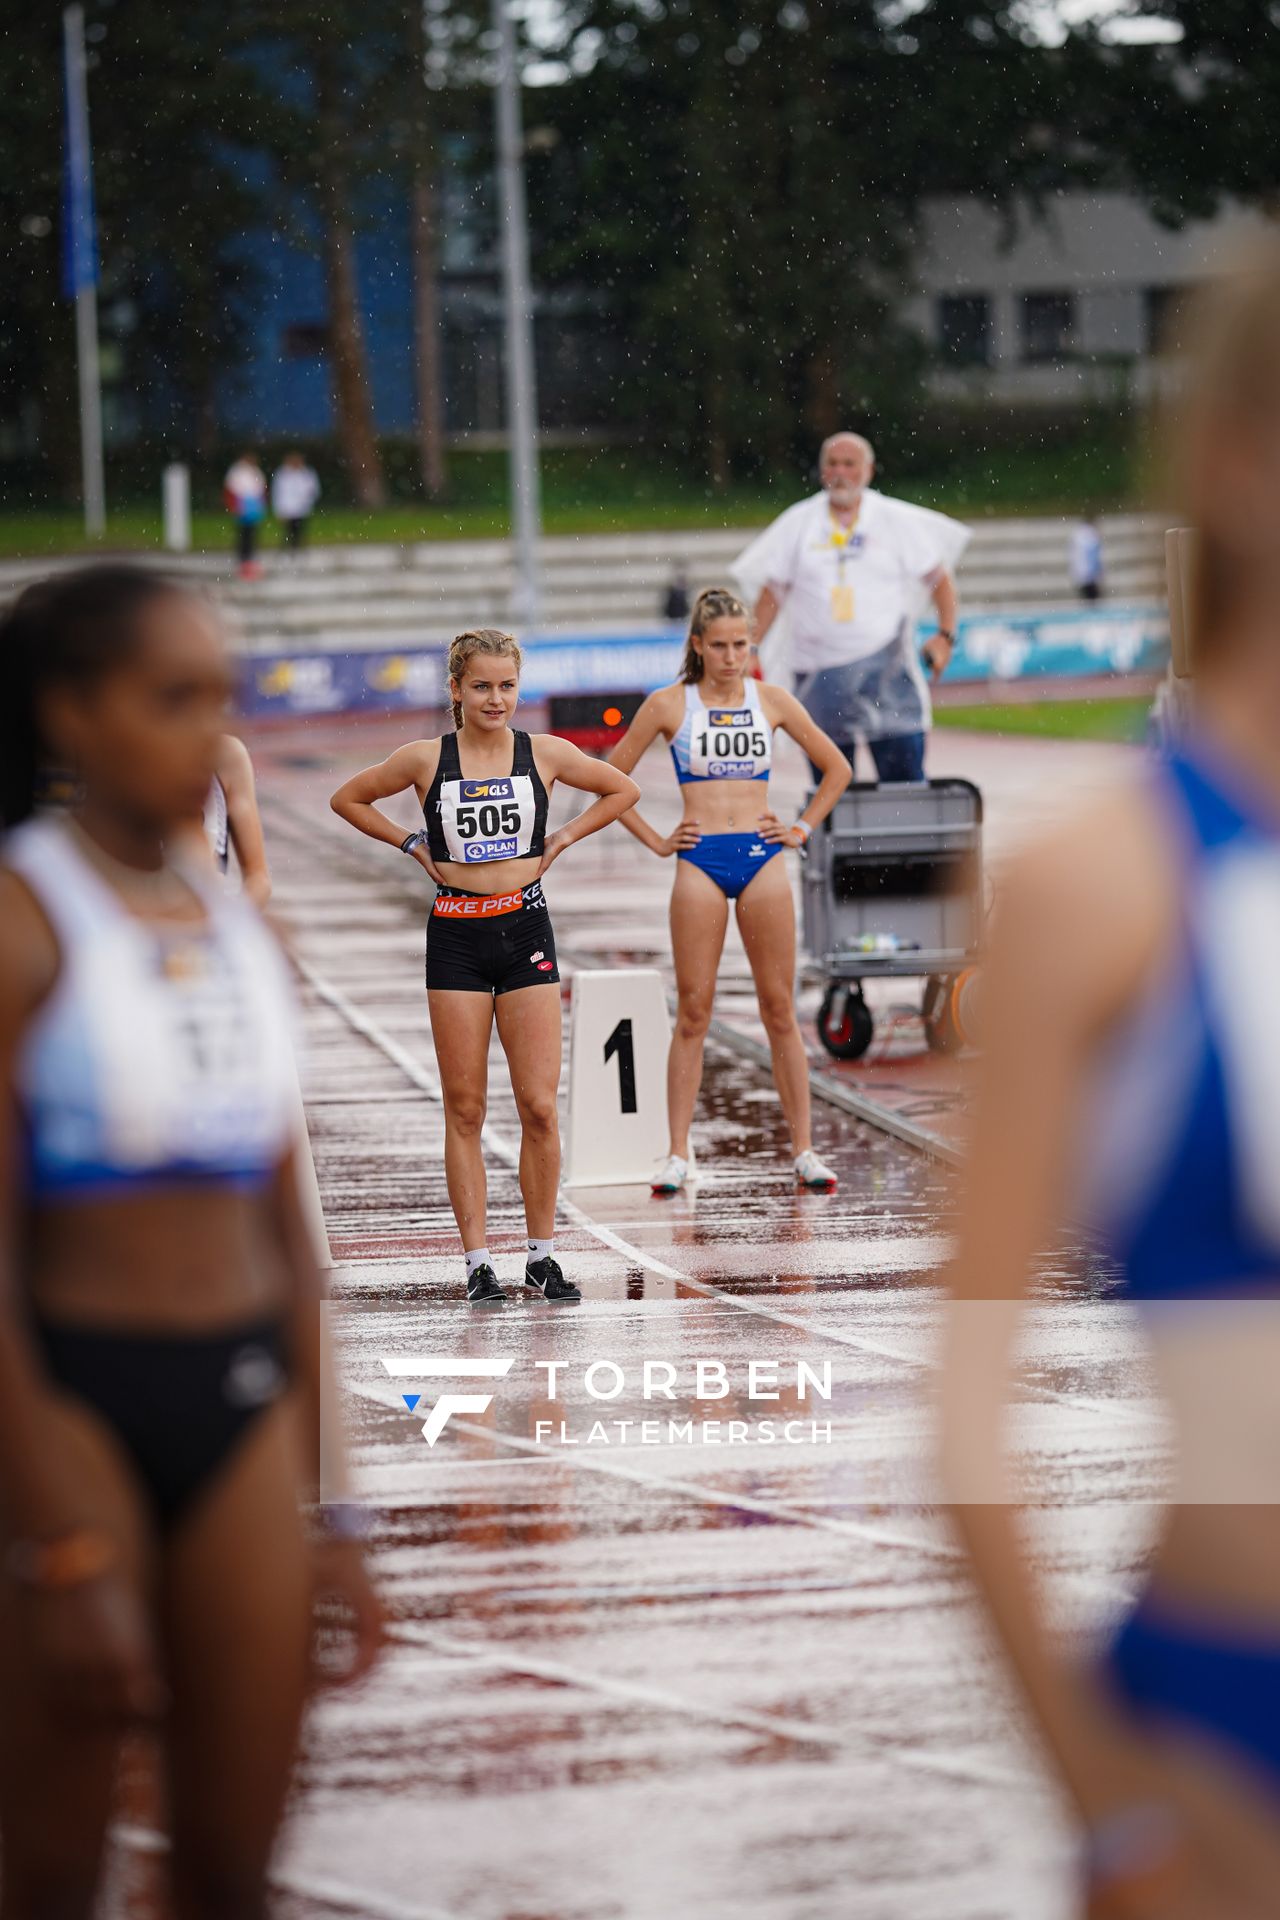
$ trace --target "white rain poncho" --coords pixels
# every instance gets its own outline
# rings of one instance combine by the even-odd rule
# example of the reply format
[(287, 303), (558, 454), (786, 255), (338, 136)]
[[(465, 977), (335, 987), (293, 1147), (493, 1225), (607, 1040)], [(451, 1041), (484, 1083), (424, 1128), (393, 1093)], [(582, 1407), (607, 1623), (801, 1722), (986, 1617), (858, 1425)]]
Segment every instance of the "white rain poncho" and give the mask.
[(930, 722), (929, 696), (917, 657), (914, 629), (934, 579), (955, 566), (970, 537), (969, 530), (949, 517), (865, 489), (857, 524), (846, 537), (832, 520), (825, 491), (786, 511), (738, 556), (732, 569), (751, 602), (768, 585), (783, 605), (766, 642), (766, 672), (772, 680), (796, 680), (796, 692), (817, 723), (842, 745), (922, 731)]

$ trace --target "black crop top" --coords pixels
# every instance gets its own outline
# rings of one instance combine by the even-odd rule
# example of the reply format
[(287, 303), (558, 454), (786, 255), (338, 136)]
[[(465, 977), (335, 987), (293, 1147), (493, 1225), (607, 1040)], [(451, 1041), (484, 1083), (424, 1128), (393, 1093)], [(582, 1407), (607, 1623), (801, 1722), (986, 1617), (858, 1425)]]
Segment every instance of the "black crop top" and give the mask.
[(514, 756), (509, 776), (474, 780), (462, 777), (456, 733), (442, 736), (438, 767), (423, 804), (429, 851), (433, 860), (477, 864), (525, 856), (541, 856), (544, 849), (548, 794), (536, 767), (529, 734), (513, 730)]

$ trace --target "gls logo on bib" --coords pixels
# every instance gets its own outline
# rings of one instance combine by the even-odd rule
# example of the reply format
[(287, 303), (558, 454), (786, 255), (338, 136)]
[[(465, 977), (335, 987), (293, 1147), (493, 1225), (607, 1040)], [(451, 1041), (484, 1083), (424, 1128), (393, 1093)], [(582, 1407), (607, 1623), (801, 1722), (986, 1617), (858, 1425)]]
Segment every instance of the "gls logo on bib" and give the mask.
[(771, 759), (769, 736), (758, 713), (750, 706), (740, 709), (707, 709), (705, 723), (693, 727), (690, 740), (690, 771), (699, 778), (753, 779), (768, 772)]
[(526, 774), (480, 781), (463, 779), (444, 783), (439, 804), (449, 858), (470, 864), (510, 858), (528, 850), (533, 828), (535, 809), (532, 783)]

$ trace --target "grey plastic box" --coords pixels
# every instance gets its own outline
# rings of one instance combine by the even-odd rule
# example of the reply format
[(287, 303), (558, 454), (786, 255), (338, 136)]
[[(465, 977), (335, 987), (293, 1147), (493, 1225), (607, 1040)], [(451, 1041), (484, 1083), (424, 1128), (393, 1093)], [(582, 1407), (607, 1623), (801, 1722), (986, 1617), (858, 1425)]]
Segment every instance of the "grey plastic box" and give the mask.
[[(868, 977), (954, 975), (975, 958), (982, 921), (982, 798), (976, 786), (958, 778), (911, 784), (855, 784), (847, 790), (829, 817), (812, 835), (802, 869), (802, 920), (805, 949), (829, 980), (854, 980)], [(901, 946), (892, 952), (863, 951), (857, 943), (867, 935), (895, 935)]]

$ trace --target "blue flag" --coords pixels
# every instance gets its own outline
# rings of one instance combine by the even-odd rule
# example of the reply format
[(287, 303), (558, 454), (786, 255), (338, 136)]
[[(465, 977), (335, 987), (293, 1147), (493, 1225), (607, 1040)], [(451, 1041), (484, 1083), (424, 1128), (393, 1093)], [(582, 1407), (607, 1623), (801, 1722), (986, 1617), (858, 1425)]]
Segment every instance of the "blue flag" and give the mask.
[[(81, 290), (98, 285), (98, 269), (87, 102), (84, 81), (82, 20), (73, 21), (64, 15), (64, 70), (67, 137), (63, 185), (63, 283), (65, 296), (73, 300)], [(68, 15), (80, 9), (67, 9)]]

